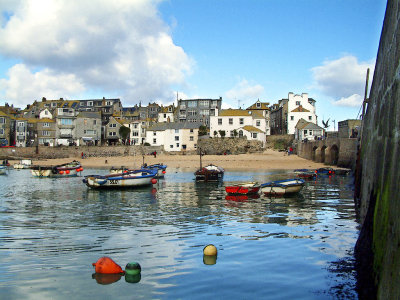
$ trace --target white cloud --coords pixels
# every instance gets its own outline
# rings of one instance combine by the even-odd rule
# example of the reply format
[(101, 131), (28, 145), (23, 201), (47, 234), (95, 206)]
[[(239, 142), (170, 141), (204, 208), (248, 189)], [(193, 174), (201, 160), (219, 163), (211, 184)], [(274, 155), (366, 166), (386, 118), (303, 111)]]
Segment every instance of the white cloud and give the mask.
[[(157, 10), (158, 0), (110, 0), (74, 1), (48, 0), (39, 1), (23, 0), (19, 6), (9, 7), (0, 6), (1, 12), (13, 10), (9, 17), (0, 29), (0, 53), (20, 60), (30, 72), (38, 77), (53, 74), (57, 76), (70, 76), (74, 83), (72, 87), (77, 83), (86, 90), (93, 89), (107, 92), (112, 97), (119, 96), (124, 98), (124, 105), (136, 103), (140, 100), (160, 100), (170, 101), (171, 86), (183, 84), (194, 63), (181, 47), (174, 44), (168, 25), (163, 22)], [(56, 98), (62, 97), (71, 92), (71, 87), (65, 86), (65, 93), (61, 90), (52, 90), (52, 86), (44, 86), (48, 81), (42, 84), (41, 94), (28, 94), (29, 84), (18, 78), (18, 73), (13, 71), (13, 79), (1, 81), (7, 95), (15, 97), (9, 100), (23, 99), (26, 103), (30, 103), (32, 99), (44, 96), (44, 91), (61, 92)], [(14, 90), (17, 85), (23, 90)], [(11, 85), (19, 81), (19, 84)]]
[[(9, 79), (0, 79), (0, 88), (6, 90), (5, 97), (7, 99), (12, 99), (14, 104), (21, 107), (28, 103), (23, 99), (31, 99), (30, 103), (32, 103), (34, 99), (39, 99), (43, 96), (50, 99), (59, 99), (61, 94), (66, 98), (71, 98), (70, 95), (78, 94), (84, 92), (84, 87), (76, 78), (73, 74), (61, 74), (55, 73), (51, 70), (45, 69), (40, 72), (33, 73), (23, 64), (16, 64), (8, 72)], [(32, 95), (37, 95), (33, 100)]]
[(342, 97), (342, 98), (338, 100), (333, 102), (334, 105), (339, 106), (356, 107), (360, 107), (362, 103), (364, 98), (360, 95), (358, 94), (354, 94), (348, 97)]
[(358, 60), (355, 56), (348, 55), (335, 60), (325, 61), (322, 66), (318, 66), (311, 69), (315, 83), (315, 88), (319, 89), (326, 95), (335, 100), (335, 105), (356, 106), (356, 104), (359, 100), (360, 95), (364, 94), (367, 69), (370, 68), (370, 81), (371, 81), (374, 68), (374, 61), (366, 62), (358, 62)]
[(237, 100), (246, 101), (251, 100), (255, 102), (254, 100), (259, 97), (263, 94), (264, 90), (263, 86), (256, 84), (251, 85), (246, 79), (242, 79), (237, 85), (230, 90), (225, 93), (226, 98), (229, 100)]

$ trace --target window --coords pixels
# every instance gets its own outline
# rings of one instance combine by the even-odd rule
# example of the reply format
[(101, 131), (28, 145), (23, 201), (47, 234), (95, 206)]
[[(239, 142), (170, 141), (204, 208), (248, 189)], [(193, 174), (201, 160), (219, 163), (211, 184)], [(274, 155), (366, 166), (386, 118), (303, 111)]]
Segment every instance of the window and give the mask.
[(258, 138), (257, 137), (257, 133), (254, 133), (252, 134), (254, 139)]
[(310, 116), (307, 118), (311, 121), (312, 120), (312, 116)]
[(173, 147), (173, 145), (170, 145), (171, 150)]
[(294, 116), (290, 116), (290, 119), (293, 121), (294, 120)]
[(296, 105), (299, 106), (300, 105), (300, 101), (296, 101)]
[(42, 136), (50, 136), (50, 132), (48, 131), (42, 131)]
[(165, 114), (164, 112), (163, 117), (166, 118), (167, 116), (166, 112)]
[[(73, 120), (71, 119), (67, 119), (61, 118), (63, 119), (59, 119), (59, 125), (73, 125)], [(84, 120), (84, 125), (86, 125), (86, 121), (85, 123), (86, 120)]]
[(20, 127), (24, 127), (24, 122), (18, 122), (18, 125), (16, 126)]
[(194, 133), (194, 130), (192, 129), (190, 129), (190, 133)]
[(5, 118), (4, 117), (0, 117), (0, 124), (4, 124), (5, 122)]
[(197, 148), (197, 144), (194, 144), (194, 148), (196, 149)]
[(257, 102), (256, 105), (257, 108), (261, 108), (261, 103), (259, 102)]
[(176, 143), (176, 147), (179, 148), (179, 143)]
[(87, 106), (93, 106), (93, 101), (88, 101), (87, 104)]
[(194, 141), (194, 137), (192, 136), (190, 136), (190, 141)]
[(305, 136), (306, 134), (307, 136), (308, 131), (309, 130), (305, 130), (303, 131)]
[(243, 131), (241, 129), (239, 132), (239, 137), (243, 137)]
[(222, 125), (222, 118), (218, 118), (218, 125)]
[(312, 135), (312, 130), (309, 130), (309, 135)]
[(153, 144), (156, 144), (156, 138), (153, 139)]
[(107, 101), (106, 104), (107, 106), (111, 106), (112, 104), (112, 102), (111, 101)]
[(189, 101), (187, 102), (188, 106), (189, 107), (197, 107), (197, 101)]
[(43, 127), (50, 127), (50, 123), (46, 123), (48, 122), (44, 123), (43, 122)]
[(0, 129), (0, 135), (4, 135), (4, 129)]
[(178, 134), (179, 134), (179, 129), (175, 129), (175, 133)]
[(203, 116), (209, 116), (210, 115), (210, 111), (207, 109), (202, 109), (204, 110), (200, 110), (200, 115)]
[(258, 126), (259, 127), (261, 123), (260, 124), (260, 120), (257, 120), (256, 122), (256, 126)]
[(153, 135), (154, 136), (156, 136), (156, 132), (154, 130)]
[(233, 125), (233, 118), (229, 118), (229, 125)]
[(179, 136), (175, 136), (175, 141), (179, 141)]
[(197, 115), (197, 111), (194, 109), (188, 109), (187, 114), (189, 116), (196, 116)]
[(231, 130), (230, 133), (230, 137), (234, 137), (234, 131)]
[(109, 132), (109, 136), (116, 136), (116, 132)]
[(209, 100), (200, 100), (199, 103), (200, 106), (207, 107), (209, 106)]
[(96, 125), (97, 124), (97, 120), (93, 120), (93, 125)]
[(114, 127), (115, 129), (116, 125), (115, 123), (112, 124), (110, 124), (109, 127), (112, 128)]
[(239, 120), (240, 125), (243, 125), (244, 124), (244, 120), (245, 119), (241, 118)]

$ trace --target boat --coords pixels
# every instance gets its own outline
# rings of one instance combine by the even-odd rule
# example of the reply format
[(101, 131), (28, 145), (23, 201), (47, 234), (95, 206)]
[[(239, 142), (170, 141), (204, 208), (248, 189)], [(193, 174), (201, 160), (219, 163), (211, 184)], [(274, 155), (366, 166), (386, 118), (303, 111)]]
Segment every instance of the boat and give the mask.
[(157, 169), (138, 169), (136, 170), (132, 170), (121, 173), (112, 173), (105, 175), (88, 175), (83, 179), (83, 183), (92, 188), (113, 188), (140, 187), (153, 184), (157, 182), (155, 178), (157, 174)]
[[(165, 176), (167, 166), (162, 163), (160, 163), (158, 164), (147, 165), (147, 164), (142, 165), (141, 169), (153, 169), (157, 170), (157, 173), (156, 178), (161, 178)], [(110, 174), (125, 173), (130, 171), (134, 171), (136, 169), (130, 169), (126, 167), (122, 166), (118, 168), (116, 168), (112, 167), (110, 170)]]
[(221, 181), (223, 178), (224, 173), (224, 169), (215, 165), (211, 164), (207, 165), (209, 166), (203, 167), (201, 168), (196, 171), (195, 174), (196, 181), (202, 181), (206, 182), (215, 181)]
[(196, 181), (212, 182), (221, 181), (223, 178), (224, 173), (224, 169), (215, 165), (211, 164), (205, 167), (202, 167), (202, 157), (204, 154), (200, 148), (200, 168), (194, 173)]
[(7, 175), (7, 170), (8, 170), (6, 165), (0, 165), (0, 175)]
[(320, 174), (324, 174), (331, 175), (335, 174), (335, 170), (329, 167), (324, 167), (326, 168), (320, 168), (315, 171), (315, 173)]
[(299, 192), (302, 188), (305, 182), (303, 179), (297, 178), (293, 178), (295, 179), (289, 179), (273, 181), (262, 184), (261, 185), (261, 192), (268, 196), (280, 196), (294, 194)]
[(296, 175), (300, 178), (307, 179), (312, 179), (316, 178), (316, 173), (312, 171), (304, 171), (306, 172), (301, 172)]
[(49, 177), (56, 178), (67, 177), (78, 176), (79, 172), (83, 171), (83, 169), (80, 163), (80, 162), (74, 160), (74, 161), (67, 163), (54, 166), (46, 166), (34, 165), (30, 167), (31, 171), (31, 174), (36, 177)]
[(260, 184), (257, 182), (243, 182), (245, 183), (241, 183), (225, 186), (225, 191), (229, 194), (241, 194), (243, 195), (254, 194), (258, 193), (260, 188)]
[(24, 160), (20, 160), (20, 162), (14, 164), (13, 167), (15, 169), (29, 169), (32, 165), (32, 160), (30, 159), (22, 159)]

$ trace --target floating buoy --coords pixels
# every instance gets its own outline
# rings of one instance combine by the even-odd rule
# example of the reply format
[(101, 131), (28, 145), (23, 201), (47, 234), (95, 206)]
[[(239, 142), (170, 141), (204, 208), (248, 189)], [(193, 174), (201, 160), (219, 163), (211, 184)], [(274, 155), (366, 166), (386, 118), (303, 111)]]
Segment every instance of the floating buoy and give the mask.
[(59, 174), (62, 174), (60, 175), (64, 174), (64, 171), (59, 171)]
[(128, 275), (136, 275), (140, 273), (141, 271), (141, 267), (139, 263), (135, 262), (131, 262), (127, 264), (125, 268), (125, 274)]
[(203, 263), (206, 265), (212, 265), (216, 264), (217, 259), (217, 255), (203, 255)]
[(141, 279), (141, 275), (140, 273), (135, 275), (130, 275), (126, 274), (125, 277), (125, 281), (129, 283), (138, 283)]
[(166, 172), (167, 171), (163, 170), (162, 173), (165, 174)]
[(66, 170), (65, 172), (66, 174), (70, 174), (70, 170)]
[(81, 171), (79, 172), (83, 171), (83, 169), (81, 166), (79, 170)]
[(97, 273), (108, 274), (115, 274), (124, 273), (124, 272), (121, 267), (110, 258), (108, 257), (101, 257), (96, 263), (92, 263), (92, 264), (95, 268), (95, 272)]
[(151, 181), (152, 184), (156, 184), (157, 182), (158, 181), (154, 178), (152, 178)]
[(203, 250), (203, 254), (207, 256), (216, 256), (217, 254), (217, 249), (214, 245), (210, 244), (206, 246), (205, 246)]

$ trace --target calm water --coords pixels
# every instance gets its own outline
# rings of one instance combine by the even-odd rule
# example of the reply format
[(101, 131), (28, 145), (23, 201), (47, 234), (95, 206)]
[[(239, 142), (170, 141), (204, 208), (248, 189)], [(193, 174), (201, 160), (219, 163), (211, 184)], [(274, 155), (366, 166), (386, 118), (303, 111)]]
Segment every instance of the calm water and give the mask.
[[(223, 184), (195, 184), (193, 174), (168, 169), (167, 176), (154, 186), (137, 190), (90, 190), (82, 182), (80, 177), (61, 179), (43, 179), (31, 177), (29, 170), (10, 170), (8, 176), (0, 176), (0, 299), (204, 299), (211, 297), (218, 299), (356, 299), (352, 252), (358, 234), (353, 202), (353, 178), (344, 176), (322, 177), (307, 183), (298, 197), (273, 199), (265, 197), (243, 200), (227, 200), (224, 187), (229, 182), (255, 180), (262, 182), (291, 177), (286, 171), (262, 172), (226, 172)], [(94, 278), (92, 263), (102, 256), (110, 256), (124, 269), (127, 263), (137, 261), (142, 267), (141, 277), (127, 283), (126, 277)], [(219, 249), (216, 264), (204, 264), (202, 248), (211, 242)], [(99, 173), (105, 174), (105, 170), (85, 170), (83, 175)]]

